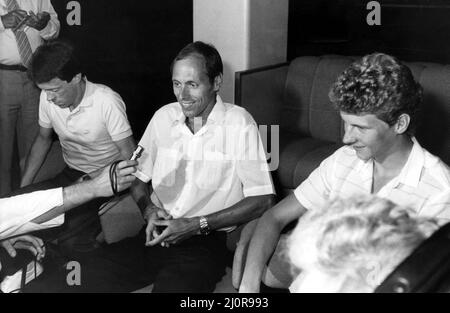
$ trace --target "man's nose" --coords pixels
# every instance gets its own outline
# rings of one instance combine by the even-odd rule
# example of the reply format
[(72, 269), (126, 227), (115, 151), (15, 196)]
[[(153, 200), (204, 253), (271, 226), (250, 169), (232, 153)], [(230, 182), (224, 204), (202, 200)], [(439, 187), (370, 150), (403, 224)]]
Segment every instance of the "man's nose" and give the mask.
[(353, 128), (350, 126), (346, 126), (345, 128), (345, 132), (342, 140), (345, 145), (353, 144), (355, 142), (355, 138), (353, 132)]
[(55, 98), (55, 96), (53, 92), (47, 91), (46, 90), (47, 101), (52, 102)]
[(182, 86), (180, 92), (180, 96), (182, 99), (186, 99), (189, 98), (189, 91), (187, 87), (186, 86)]

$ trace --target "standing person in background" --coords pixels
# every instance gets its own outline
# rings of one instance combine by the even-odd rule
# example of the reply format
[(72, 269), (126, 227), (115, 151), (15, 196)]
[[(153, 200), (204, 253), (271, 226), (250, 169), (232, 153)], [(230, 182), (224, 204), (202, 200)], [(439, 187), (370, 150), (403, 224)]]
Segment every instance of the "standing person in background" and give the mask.
[(49, 0), (0, 0), (0, 140), (2, 147), (0, 151), (0, 196), (11, 192), (11, 173), (14, 142), (17, 128), (17, 137), (20, 161), (22, 166), (38, 130), (38, 107), (40, 90), (28, 77), (26, 72), (30, 62), (32, 54), (44, 41), (56, 38), (59, 34), (60, 24), (56, 13)]

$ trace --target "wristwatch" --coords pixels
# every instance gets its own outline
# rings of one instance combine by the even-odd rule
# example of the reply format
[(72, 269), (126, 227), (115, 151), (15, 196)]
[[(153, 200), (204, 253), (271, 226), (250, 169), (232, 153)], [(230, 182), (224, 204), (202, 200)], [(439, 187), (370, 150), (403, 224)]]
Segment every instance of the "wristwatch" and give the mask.
[(211, 230), (210, 228), (207, 220), (206, 217), (202, 216), (201, 216), (199, 221), (200, 225), (200, 234), (204, 235), (208, 235), (209, 234)]

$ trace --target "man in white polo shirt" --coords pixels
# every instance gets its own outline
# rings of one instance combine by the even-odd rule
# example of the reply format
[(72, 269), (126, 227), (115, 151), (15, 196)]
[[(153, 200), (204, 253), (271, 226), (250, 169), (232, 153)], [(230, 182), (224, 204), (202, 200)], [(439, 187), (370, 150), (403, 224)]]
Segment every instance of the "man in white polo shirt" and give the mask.
[(52, 282), (35, 288), (43, 291), (122, 292), (135, 290), (153, 283), (153, 292), (211, 292), (224, 274), (229, 254), (226, 244), (226, 233), (238, 225), (260, 216), (271, 204), (274, 190), (264, 151), (256, 124), (251, 116), (245, 109), (222, 101), (217, 94), (221, 85), (223, 68), (221, 57), (215, 48), (202, 42), (194, 42), (182, 49), (172, 63), (172, 80), (174, 93), (178, 101), (164, 106), (154, 114), (139, 144), (145, 149), (139, 161), (136, 181), (143, 185), (151, 181), (152, 190), (151, 197), (146, 196), (143, 214), (148, 224), (136, 236), (83, 255), (70, 256), (80, 262), (84, 275), (80, 286), (67, 286), (63, 277), (58, 280), (65, 290), (58, 290)]
[[(423, 149), (413, 136), (417, 120), (417, 112), (422, 102), (422, 87), (414, 80), (410, 69), (391, 56), (377, 53), (365, 57), (354, 63), (339, 76), (330, 93), (330, 100), (339, 111), (345, 124), (344, 146), (322, 162), (294, 192), (264, 214), (258, 222), (250, 242), (244, 272), (240, 282), (239, 266), (235, 266), (235, 283), (241, 292), (259, 292), (261, 279), (274, 287), (282, 287), (287, 288), (292, 281), (289, 271), (290, 267), (282, 256), (284, 240), (279, 240), (281, 232), (285, 226), (301, 217), (306, 211), (324, 207), (328, 199), (345, 198), (360, 194), (375, 194), (401, 205), (413, 208), (419, 215), (446, 219), (450, 219), (450, 169), (440, 159)], [(245, 260), (236, 260), (238, 264)]]
[[(81, 65), (76, 58), (73, 47), (66, 43), (56, 41), (40, 46), (33, 56), (29, 72), (34, 82), (42, 89), (39, 107), (39, 133), (34, 142), (26, 162), (25, 169), (21, 182), (21, 186), (30, 185), (43, 162), (51, 146), (53, 130), (58, 135), (62, 150), (64, 159), (67, 166), (61, 173), (51, 180), (22, 189), (20, 193), (69, 185), (81, 177), (107, 165), (118, 159), (129, 159), (135, 147), (131, 128), (127, 119), (125, 104), (119, 95), (106, 86), (93, 83), (87, 80), (82, 71)], [(73, 228), (70, 222), (79, 219), (81, 224), (96, 213), (87, 205), (82, 208), (73, 211), (67, 217), (69, 230)], [(83, 215), (83, 211), (87, 212), (88, 216)], [(76, 227), (78, 222), (74, 222)]]

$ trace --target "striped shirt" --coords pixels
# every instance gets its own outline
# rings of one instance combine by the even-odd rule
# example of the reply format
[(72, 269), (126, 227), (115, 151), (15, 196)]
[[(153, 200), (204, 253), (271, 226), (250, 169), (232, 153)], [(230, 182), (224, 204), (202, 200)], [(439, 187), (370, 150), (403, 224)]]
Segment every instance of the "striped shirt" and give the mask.
[[(406, 163), (398, 176), (390, 181), (377, 192), (377, 196), (388, 199), (400, 205), (412, 207), (419, 215), (441, 218), (450, 219), (450, 169), (444, 162), (421, 147), (417, 140), (413, 138), (413, 147)], [(328, 200), (339, 197), (344, 198), (359, 194), (370, 194), (372, 189), (374, 160), (364, 161), (358, 158), (354, 150), (348, 146), (344, 146), (322, 162), (303, 183), (298, 186), (294, 193), (299, 202), (307, 209), (312, 209), (324, 206)]]

